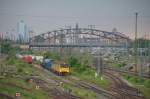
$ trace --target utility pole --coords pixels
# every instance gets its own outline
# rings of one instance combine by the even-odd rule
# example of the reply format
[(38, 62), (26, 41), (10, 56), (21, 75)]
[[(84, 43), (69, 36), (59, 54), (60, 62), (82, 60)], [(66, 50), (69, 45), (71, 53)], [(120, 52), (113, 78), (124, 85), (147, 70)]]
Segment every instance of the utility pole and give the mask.
[(2, 34), (0, 32), (0, 58), (1, 56), (1, 48), (2, 38)]
[(0, 44), (0, 58), (1, 56), (1, 42)]
[(64, 34), (63, 36), (63, 30), (61, 28), (60, 32), (61, 30), (60, 39), (60, 57), (62, 61), (63, 57), (63, 49), (64, 51), (63, 44), (63, 38)]
[(97, 73), (99, 76), (100, 72), (100, 55), (98, 55), (97, 60), (98, 64), (97, 65)]
[(103, 54), (99, 53), (96, 60), (96, 67), (97, 73), (96, 71), (95, 76), (96, 78), (99, 74), (101, 78), (102, 81), (103, 79), (102, 75), (103, 69), (103, 64), (102, 55)]
[(134, 59), (135, 57), (135, 73), (137, 73), (137, 21), (138, 13), (136, 11), (135, 15), (135, 19), (136, 17), (135, 22), (135, 36), (134, 47), (134, 51), (135, 53), (134, 52), (135, 56)]
[[(90, 38), (88, 43), (89, 45), (89, 52), (92, 52), (92, 38), (90, 41)], [(95, 25), (88, 25), (88, 27), (91, 31), (91, 34), (93, 34), (93, 30), (95, 27)]]
[(33, 32), (34, 34), (33, 30), (29, 30), (29, 39), (28, 37), (29, 41), (29, 49), (31, 49), (30, 44), (33, 43), (32, 40), (33, 35), (34, 37)]
[(149, 67), (148, 65), (149, 72), (148, 73), (150, 78), (150, 32), (148, 35), (148, 56), (149, 62), (148, 60), (149, 63)]

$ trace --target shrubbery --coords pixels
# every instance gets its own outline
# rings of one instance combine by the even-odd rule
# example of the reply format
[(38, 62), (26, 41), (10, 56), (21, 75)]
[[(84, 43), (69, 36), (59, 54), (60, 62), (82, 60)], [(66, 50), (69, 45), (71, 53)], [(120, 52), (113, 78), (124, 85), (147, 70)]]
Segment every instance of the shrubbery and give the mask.
[(92, 55), (86, 52), (82, 53), (76, 52), (78, 53), (73, 53), (72, 55), (68, 57), (68, 64), (75, 70), (80, 73), (82, 72), (89, 71), (86, 69), (88, 69), (89, 67), (90, 69), (93, 64), (93, 59), (94, 59)]
[(1, 53), (8, 54), (12, 49), (12, 47), (10, 43), (11, 42), (3, 41), (1, 43)]
[[(81, 73), (81, 72), (83, 72), (87, 70), (87, 68), (90, 68), (88, 67), (89, 65), (87, 61), (84, 65), (84, 62), (82, 64), (81, 61), (79, 60), (79, 58), (71, 56), (68, 60), (68, 62), (70, 66), (73, 67), (77, 72)], [(88, 61), (88, 60), (87, 60)]]
[(144, 85), (148, 88), (150, 88), (150, 79), (148, 79), (144, 81)]
[(127, 64), (124, 62), (120, 63), (119, 64), (118, 62), (117, 67), (123, 67)]
[(60, 60), (60, 55), (58, 53), (54, 52), (47, 51), (41, 54), (45, 57), (46, 57), (56, 60)]
[(122, 75), (124, 76), (124, 78), (132, 82), (132, 83), (141, 84), (147, 87), (148, 88), (150, 88), (150, 79), (145, 79), (140, 77), (130, 76), (126, 74)]
[(68, 61), (70, 66), (73, 67), (78, 67), (80, 64), (81, 66), (81, 64), (77, 58), (72, 56), (70, 57), (69, 57)]

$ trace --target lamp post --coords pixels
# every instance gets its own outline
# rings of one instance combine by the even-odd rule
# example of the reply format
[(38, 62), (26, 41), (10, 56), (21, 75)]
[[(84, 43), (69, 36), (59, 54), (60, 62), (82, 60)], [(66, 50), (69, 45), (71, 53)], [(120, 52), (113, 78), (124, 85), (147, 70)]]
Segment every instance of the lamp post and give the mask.
[(135, 16), (136, 20), (135, 21), (135, 40), (134, 45), (135, 57), (134, 56), (135, 60), (135, 71), (137, 74), (137, 21), (138, 13), (136, 11)]

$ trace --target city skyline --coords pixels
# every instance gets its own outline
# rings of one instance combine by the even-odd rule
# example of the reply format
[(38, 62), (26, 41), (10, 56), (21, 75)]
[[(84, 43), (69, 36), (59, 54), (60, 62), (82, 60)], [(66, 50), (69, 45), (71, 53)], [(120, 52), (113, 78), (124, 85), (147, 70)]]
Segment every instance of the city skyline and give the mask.
[(47, 0), (43, 1), (37, 0), (32, 0), (28, 1), (22, 0), (0, 0), (0, 32), (6, 33), (7, 32), (12, 30), (17, 31), (17, 22), (23, 19), (26, 24), (27, 24), (29, 28), (34, 30), (37, 34), (43, 33), (57, 29), (64, 28), (67, 26), (70, 26), (75, 27), (75, 23), (79, 23), (79, 27), (88, 27), (88, 25), (95, 25), (95, 28), (100, 29), (98, 30), (112, 31), (113, 28), (117, 28), (118, 32), (124, 33), (132, 38), (134, 38), (135, 22), (135, 12), (139, 12), (138, 21), (138, 33), (143, 36), (146, 33), (150, 33), (150, 11), (149, 13), (150, 6), (149, 8), (150, 1), (148, 0), (94, 0), (73, 0), (75, 1), (69, 0), (60, 0), (62, 1), (56, 0)]

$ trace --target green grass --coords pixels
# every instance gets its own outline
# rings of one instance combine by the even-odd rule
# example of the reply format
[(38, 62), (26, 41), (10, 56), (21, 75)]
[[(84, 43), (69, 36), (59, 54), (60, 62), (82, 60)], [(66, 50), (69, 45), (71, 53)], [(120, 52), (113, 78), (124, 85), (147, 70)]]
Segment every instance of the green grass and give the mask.
[(97, 76), (95, 79), (95, 70), (88, 68), (83, 72), (79, 73), (80, 72), (77, 72), (75, 68), (71, 68), (72, 72), (71, 70), (71, 74), (77, 77), (79, 77), (79, 78), (88, 82), (94, 83), (101, 87), (105, 88), (109, 88), (108, 87), (110, 83), (109, 80), (104, 77), (106, 76), (102, 76), (103, 78), (103, 79), (102, 81), (101, 76)]
[(88, 98), (89, 99), (96, 98), (96, 93), (93, 92), (93, 91), (82, 88), (76, 87), (72, 85), (67, 84), (63, 84), (64, 89), (67, 90), (71, 90), (71, 94), (72, 93), (77, 96), (87, 99)]
[(26, 88), (30, 89), (34, 86), (33, 85), (26, 82), (26, 81), (19, 78), (14, 78), (6, 77), (8, 78), (4, 77), (6, 78), (0, 79), (0, 83), (10, 83), (18, 85)]
[(146, 99), (150, 99), (150, 88), (147, 88), (143, 86), (137, 86), (143, 93)]
[(12, 57), (10, 58), (9, 58), (6, 60), (4, 62), (5, 65), (8, 65), (16, 68), (17, 74), (25, 76), (25, 75), (28, 76), (32, 75), (34, 72), (34, 71), (31, 64), (27, 64), (29, 63), (23, 61), (23, 60), (15, 58), (16, 57)]
[[(44, 91), (41, 89), (35, 89), (35, 84), (32, 84), (28, 83), (25, 81), (21, 79), (15, 78), (3, 78), (5, 79), (0, 79), (0, 92), (11, 95), (11, 96), (15, 96), (15, 95), (16, 92), (20, 92), (21, 94), (21, 99), (48, 99), (48, 93)], [(17, 84), (15, 85), (21, 86), (25, 88), (31, 89), (31, 91), (25, 90), (19, 87), (15, 86), (7, 85), (7, 83)]]
[(126, 64), (126, 62), (113, 61), (105, 63), (108, 65), (106, 66), (111, 66), (117, 68), (121, 68), (125, 66)]

